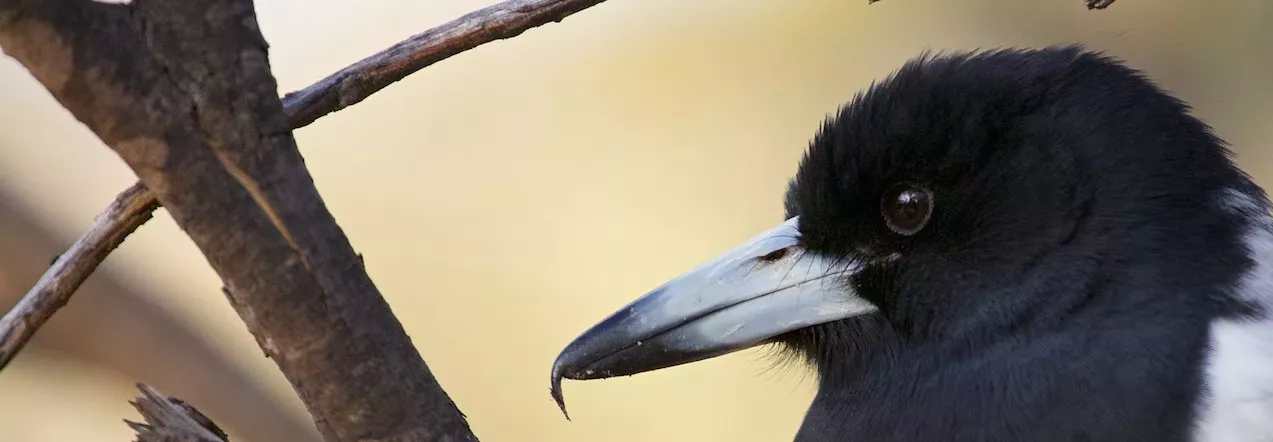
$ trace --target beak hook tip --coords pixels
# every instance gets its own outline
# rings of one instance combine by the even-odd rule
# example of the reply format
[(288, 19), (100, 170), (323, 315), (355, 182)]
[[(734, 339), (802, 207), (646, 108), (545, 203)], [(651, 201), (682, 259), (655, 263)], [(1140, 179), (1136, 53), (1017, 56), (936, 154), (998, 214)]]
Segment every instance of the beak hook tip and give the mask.
[(567, 421), (571, 420), (565, 405), (564, 398), (562, 391), (561, 384), (563, 377), (563, 371), (561, 366), (559, 363), (555, 363), (552, 370), (551, 379), (550, 394), (563, 414)]

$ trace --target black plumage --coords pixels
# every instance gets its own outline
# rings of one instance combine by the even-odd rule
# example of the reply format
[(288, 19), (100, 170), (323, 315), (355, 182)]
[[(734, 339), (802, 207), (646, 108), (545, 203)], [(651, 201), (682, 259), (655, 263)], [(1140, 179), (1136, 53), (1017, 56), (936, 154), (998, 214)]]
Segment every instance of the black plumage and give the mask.
[[(563, 351), (554, 367), (554, 378), (589, 379), (642, 372), (706, 358), (763, 343), (778, 343), (809, 362), (818, 372), (819, 390), (796, 437), (800, 441), (1116, 441), (1261, 440), (1273, 427), (1223, 413), (1273, 412), (1273, 398), (1235, 408), (1230, 393), (1210, 388), (1223, 373), (1207, 367), (1232, 367), (1231, 360), (1216, 362), (1220, 322), (1273, 340), (1267, 307), (1273, 275), (1261, 268), (1255, 242), (1269, 239), (1268, 202), (1262, 190), (1234, 165), (1222, 141), (1181, 102), (1117, 60), (1073, 46), (920, 56), (853, 99), (828, 120), (814, 138), (790, 185), (784, 207), (794, 241), (757, 246), (781, 235), (766, 236), (715, 264), (711, 279), (695, 276), (676, 279), (592, 328)], [(770, 308), (735, 314), (738, 306), (791, 291), (839, 311), (791, 327), (807, 313)], [(766, 280), (774, 289), (755, 289), (754, 276), (728, 276), (743, 257), (758, 265), (822, 269), (820, 278), (785, 283), (787, 276)], [(720, 302), (683, 307), (672, 296), (696, 291), (724, 296)], [(1218, 438), (1217, 424), (1245, 421), (1250, 438)], [(733, 328), (698, 325), (709, 320), (732, 324), (750, 333), (747, 339), (722, 338)], [(1273, 377), (1250, 376), (1252, 389), (1273, 391)], [(1273, 363), (1271, 346), (1252, 359)], [(863, 304), (849, 309), (836, 303), (851, 299)], [(673, 304), (681, 315), (666, 313)]]

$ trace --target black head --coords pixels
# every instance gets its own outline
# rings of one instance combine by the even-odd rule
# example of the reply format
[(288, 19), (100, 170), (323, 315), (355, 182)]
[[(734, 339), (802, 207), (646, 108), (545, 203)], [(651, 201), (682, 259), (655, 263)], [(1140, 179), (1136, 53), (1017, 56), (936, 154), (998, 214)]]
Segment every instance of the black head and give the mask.
[[(1086, 312), (1084, 305), (1188, 304), (1200, 317), (1243, 312), (1224, 297), (1198, 296), (1233, 280), (1245, 267), (1238, 243), (1242, 219), (1221, 209), (1226, 193), (1237, 191), (1263, 201), (1263, 194), (1233, 165), (1224, 146), (1182, 103), (1118, 61), (1071, 46), (1036, 50), (1009, 50), (920, 57), (857, 97), (823, 125), (790, 184), (785, 205), (787, 218), (799, 216), (801, 240), (809, 251), (845, 259), (864, 259), (873, 263), (852, 278), (858, 293), (877, 306), (898, 339), (953, 343), (989, 339), (1025, 329), (1053, 329)], [(919, 230), (900, 232), (890, 226), (887, 211), (900, 187), (931, 194), (931, 214)], [(1119, 299), (1091, 300), (1092, 287), (1117, 272), (1153, 271), (1147, 289), (1121, 293)], [(835, 322), (782, 337), (797, 349), (825, 351), (818, 336), (851, 335), (824, 328), (854, 325)], [(1173, 300), (1153, 288), (1184, 293)]]
[[(1218, 316), (1250, 313), (1223, 291), (1251, 264), (1241, 248), (1242, 215), (1224, 208), (1226, 198), (1236, 195), (1265, 206), (1264, 195), (1233, 165), (1223, 144), (1179, 102), (1121, 62), (1074, 47), (921, 56), (858, 96), (822, 125), (790, 183), (785, 205), (788, 222), (643, 297), (580, 336), (558, 358), (553, 378), (589, 379), (636, 373), (698, 360), (766, 342), (781, 342), (816, 363), (824, 385), (855, 386), (863, 398), (873, 391), (914, 391), (914, 382), (990, 352), (1060, 356), (1094, 349), (1115, 341), (1127, 348), (1105, 348), (1112, 355), (1135, 356), (1139, 344), (1167, 342), (1190, 358), (1201, 352), (1207, 321)], [(1189, 374), (1173, 372), (1161, 376), (1187, 387)]]

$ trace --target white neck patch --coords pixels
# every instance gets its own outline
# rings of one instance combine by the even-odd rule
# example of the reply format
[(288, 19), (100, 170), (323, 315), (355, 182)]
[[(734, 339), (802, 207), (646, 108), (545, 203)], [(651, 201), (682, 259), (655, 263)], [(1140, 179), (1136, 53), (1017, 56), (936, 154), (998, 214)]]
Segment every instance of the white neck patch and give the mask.
[(1218, 319), (1211, 324), (1210, 337), (1211, 352), (1206, 362), (1204, 383), (1205, 393), (1193, 439), (1198, 442), (1273, 442), (1273, 219), (1266, 208), (1251, 196), (1229, 189), (1220, 200), (1224, 208), (1253, 220), (1244, 237), (1244, 243), (1254, 264), (1242, 278), (1233, 296), (1255, 305), (1262, 311), (1254, 318)]

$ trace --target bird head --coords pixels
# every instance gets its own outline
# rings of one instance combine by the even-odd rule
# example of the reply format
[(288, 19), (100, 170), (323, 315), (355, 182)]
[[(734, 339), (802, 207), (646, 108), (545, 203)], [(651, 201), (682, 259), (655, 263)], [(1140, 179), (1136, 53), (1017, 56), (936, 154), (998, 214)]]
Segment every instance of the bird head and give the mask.
[[(781, 344), (815, 365), (823, 378), (851, 373), (854, 367), (898, 348), (966, 349), (1099, 322), (1122, 315), (1176, 321), (1212, 317), (1237, 308), (1218, 297), (1190, 296), (1232, 279), (1248, 264), (1241, 254), (1199, 255), (1199, 249), (1237, 249), (1234, 212), (1221, 210), (1215, 202), (1234, 189), (1251, 198), (1264, 198), (1231, 162), (1220, 141), (1180, 103), (1133, 70), (1110, 58), (1073, 47), (922, 55), (853, 98), (820, 126), (787, 189), (784, 222), (635, 299), (579, 336), (560, 353), (552, 368), (552, 390), (560, 405), (560, 379), (595, 379), (634, 374), (697, 361), (767, 343)], [(1177, 273), (1203, 257), (1218, 259), (1206, 275), (1182, 278)], [(1114, 297), (1102, 286), (1141, 284)], [(1115, 282), (1116, 273), (1136, 280)]]

